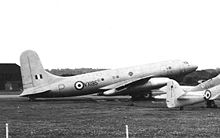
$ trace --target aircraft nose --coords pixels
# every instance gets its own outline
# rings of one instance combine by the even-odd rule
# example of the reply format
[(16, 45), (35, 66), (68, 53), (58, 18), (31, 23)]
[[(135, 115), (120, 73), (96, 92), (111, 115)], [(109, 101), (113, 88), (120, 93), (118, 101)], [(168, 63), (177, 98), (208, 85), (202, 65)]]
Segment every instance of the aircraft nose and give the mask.
[(190, 73), (191, 72), (195, 71), (198, 67), (197, 65), (191, 64), (187, 67), (187, 69)]

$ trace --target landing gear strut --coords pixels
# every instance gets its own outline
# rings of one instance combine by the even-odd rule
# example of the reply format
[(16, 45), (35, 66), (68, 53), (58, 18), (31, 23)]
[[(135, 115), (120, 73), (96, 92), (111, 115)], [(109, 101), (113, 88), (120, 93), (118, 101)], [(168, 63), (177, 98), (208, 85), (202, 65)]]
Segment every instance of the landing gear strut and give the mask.
[(182, 105), (181, 107), (178, 108), (181, 110), (183, 110), (184, 109)]
[(214, 101), (215, 100), (206, 100), (206, 107), (209, 108), (217, 108), (217, 106)]

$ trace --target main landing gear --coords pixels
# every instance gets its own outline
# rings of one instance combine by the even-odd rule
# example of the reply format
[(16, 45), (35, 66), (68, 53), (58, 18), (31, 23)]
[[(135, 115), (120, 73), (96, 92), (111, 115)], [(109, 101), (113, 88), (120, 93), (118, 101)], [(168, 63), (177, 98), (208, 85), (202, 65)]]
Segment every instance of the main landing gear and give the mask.
[(131, 100), (134, 101), (144, 101), (149, 100), (150, 101), (155, 100), (152, 95), (152, 92), (151, 92), (146, 95), (141, 94), (143, 95), (138, 94), (140, 95), (131, 95)]
[(183, 110), (184, 109), (182, 105), (181, 107), (178, 108), (181, 110)]
[(217, 105), (216, 105), (214, 100), (206, 100), (206, 107), (209, 108), (217, 108)]

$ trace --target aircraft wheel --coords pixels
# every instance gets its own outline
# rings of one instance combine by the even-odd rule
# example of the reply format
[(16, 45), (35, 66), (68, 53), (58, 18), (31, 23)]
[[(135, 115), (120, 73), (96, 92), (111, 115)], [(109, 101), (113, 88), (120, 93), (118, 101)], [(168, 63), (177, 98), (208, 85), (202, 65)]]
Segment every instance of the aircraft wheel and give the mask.
[(143, 94), (135, 95), (131, 95), (132, 99), (131, 97), (132, 101), (143, 101), (147, 100), (151, 101), (156, 99), (154, 97), (153, 99), (152, 92), (149, 92), (149, 93), (145, 95)]
[(182, 110), (185, 108), (181, 107), (178, 109)]

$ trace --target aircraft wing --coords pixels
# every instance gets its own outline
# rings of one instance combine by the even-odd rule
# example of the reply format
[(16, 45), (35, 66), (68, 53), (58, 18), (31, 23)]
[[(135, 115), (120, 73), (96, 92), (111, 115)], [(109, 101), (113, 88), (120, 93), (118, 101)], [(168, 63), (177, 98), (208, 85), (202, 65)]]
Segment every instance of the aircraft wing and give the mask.
[(44, 86), (40, 87), (34, 87), (27, 89), (26, 89), (18, 96), (22, 97), (26, 97), (32, 95), (43, 93), (50, 91), (50, 88), (47, 86)]
[(119, 83), (115, 83), (111, 85), (109, 85), (101, 88), (99, 89), (106, 90), (104, 93), (104, 95), (107, 95), (116, 94), (122, 91), (131, 87), (137, 86), (138, 85), (143, 84), (149, 81), (153, 76), (151, 74), (150, 76), (146, 76), (141, 78), (136, 78), (123, 81), (117, 82)]

